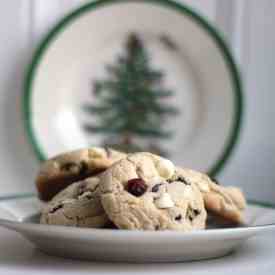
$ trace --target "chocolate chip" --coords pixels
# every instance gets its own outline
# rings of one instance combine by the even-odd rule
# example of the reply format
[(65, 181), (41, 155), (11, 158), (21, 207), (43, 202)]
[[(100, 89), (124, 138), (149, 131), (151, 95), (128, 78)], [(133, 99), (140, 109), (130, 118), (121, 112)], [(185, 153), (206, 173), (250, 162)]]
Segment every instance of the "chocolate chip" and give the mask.
[(162, 184), (160, 183), (161, 184), (157, 184), (153, 186), (151, 191), (154, 192), (158, 192), (159, 188)]
[(86, 197), (84, 198), (87, 198), (89, 200), (93, 199), (93, 198), (92, 194), (88, 194), (84, 196)]
[(80, 165), (79, 169), (79, 173), (82, 174), (86, 174), (88, 170), (88, 166), (86, 162), (82, 161), (81, 160), (79, 167)]
[(183, 176), (179, 176), (176, 178), (172, 179), (168, 179), (167, 182), (170, 183), (177, 181), (184, 183), (186, 185), (192, 185), (187, 181), (186, 180)]
[(155, 230), (159, 230), (160, 228), (159, 224), (158, 226), (157, 224), (155, 227)]
[(139, 178), (136, 178), (129, 180), (126, 187), (127, 191), (133, 195), (137, 196), (138, 197), (143, 195), (146, 191), (148, 187), (143, 179)]
[(176, 216), (175, 219), (175, 220), (180, 221), (182, 219), (182, 215), (180, 214)]
[(177, 181), (183, 182), (184, 184), (189, 185), (191, 184), (187, 181), (186, 180), (183, 176), (179, 176), (177, 179)]
[(196, 216), (200, 214), (200, 211), (198, 209), (194, 209), (189, 206), (187, 210), (186, 216), (187, 216), (190, 221), (194, 221), (193, 220)]
[(200, 214), (200, 211), (196, 209), (192, 210), (194, 211), (194, 213), (196, 216)]
[(70, 171), (71, 171), (76, 168), (78, 167), (76, 163), (69, 162), (67, 163), (66, 163), (61, 166), (61, 170)]
[(62, 208), (63, 208), (63, 204), (60, 204), (52, 208), (50, 212), (48, 213), (52, 213), (51, 214)]
[(61, 170), (63, 170), (69, 172), (80, 174), (86, 174), (88, 170), (88, 166), (86, 162), (82, 161), (79, 163), (75, 163), (71, 162), (65, 163), (65, 164), (61, 166)]
[(220, 185), (220, 182), (215, 178), (211, 178), (214, 183), (218, 185)]
[(103, 228), (110, 229), (118, 229), (118, 228), (113, 222), (109, 221)]

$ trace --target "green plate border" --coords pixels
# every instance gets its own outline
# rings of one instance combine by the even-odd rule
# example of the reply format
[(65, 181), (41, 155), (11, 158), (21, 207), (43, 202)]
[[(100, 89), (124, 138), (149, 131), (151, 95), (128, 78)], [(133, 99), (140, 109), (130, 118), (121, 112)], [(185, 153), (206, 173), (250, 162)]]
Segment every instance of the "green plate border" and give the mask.
[(232, 127), (230, 136), (223, 151), (217, 161), (208, 172), (211, 176), (217, 175), (222, 170), (233, 151), (233, 149), (239, 140), (243, 109), (243, 101), (242, 84), (239, 70), (224, 39), (222, 34), (205, 18), (190, 8), (189, 6), (175, 2), (171, 0), (98, 0), (87, 3), (81, 6), (74, 11), (65, 16), (45, 37), (41, 42), (36, 50), (28, 69), (26, 76), (24, 85), (23, 110), (23, 119), (29, 141), (39, 161), (43, 161), (47, 158), (47, 154), (43, 150), (36, 137), (32, 122), (32, 110), (31, 101), (33, 88), (33, 84), (38, 67), (45, 53), (58, 36), (58, 34), (65, 30), (66, 27), (80, 16), (97, 8), (108, 5), (126, 2), (141, 2), (152, 4), (162, 5), (175, 10), (175, 11), (190, 17), (193, 20), (208, 33), (216, 44), (222, 55), (230, 72), (234, 90), (235, 111), (233, 120), (234, 122)]

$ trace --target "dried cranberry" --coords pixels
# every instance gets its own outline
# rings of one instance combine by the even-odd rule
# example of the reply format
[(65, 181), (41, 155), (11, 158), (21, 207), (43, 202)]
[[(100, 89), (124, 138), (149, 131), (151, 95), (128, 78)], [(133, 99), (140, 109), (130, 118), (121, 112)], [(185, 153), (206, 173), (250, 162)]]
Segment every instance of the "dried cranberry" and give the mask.
[(127, 191), (133, 195), (137, 196), (138, 197), (143, 195), (146, 191), (148, 187), (143, 179), (139, 178), (136, 178), (129, 180), (127, 184)]

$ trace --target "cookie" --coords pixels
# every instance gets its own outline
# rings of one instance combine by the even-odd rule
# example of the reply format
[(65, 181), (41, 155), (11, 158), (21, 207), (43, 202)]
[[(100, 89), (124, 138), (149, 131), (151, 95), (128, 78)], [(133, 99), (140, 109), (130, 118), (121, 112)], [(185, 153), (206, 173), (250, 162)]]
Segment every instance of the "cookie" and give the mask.
[(42, 224), (86, 227), (99, 228), (108, 225), (109, 220), (101, 204), (100, 200), (99, 183), (99, 179), (95, 177), (89, 178), (79, 182), (74, 183), (59, 193), (49, 202), (45, 206), (42, 210), (42, 213), (40, 221)]
[(101, 201), (106, 213), (111, 221), (120, 229), (164, 230), (166, 229), (188, 231), (196, 229), (202, 229), (205, 227), (206, 213), (201, 193), (195, 184), (190, 184), (182, 180), (180, 173), (175, 168), (172, 162), (168, 160), (149, 153), (136, 153), (130, 155), (111, 166), (110, 168), (100, 175), (100, 181)]
[(40, 170), (36, 179), (36, 185), (40, 199), (48, 201), (56, 194), (72, 183), (100, 173), (117, 161), (126, 156), (125, 154), (111, 149), (107, 149), (94, 147), (93, 148), (76, 150), (62, 154), (48, 160), (42, 165)]
[(189, 182), (197, 185), (203, 195), (206, 210), (212, 215), (216, 215), (219, 219), (219, 220), (223, 220), (223, 223), (227, 223), (240, 224), (244, 223), (244, 218), (243, 211), (246, 205), (246, 201), (244, 196), (242, 192), (239, 188), (231, 186), (225, 187), (218, 184), (205, 174), (189, 169), (179, 169), (185, 180)]

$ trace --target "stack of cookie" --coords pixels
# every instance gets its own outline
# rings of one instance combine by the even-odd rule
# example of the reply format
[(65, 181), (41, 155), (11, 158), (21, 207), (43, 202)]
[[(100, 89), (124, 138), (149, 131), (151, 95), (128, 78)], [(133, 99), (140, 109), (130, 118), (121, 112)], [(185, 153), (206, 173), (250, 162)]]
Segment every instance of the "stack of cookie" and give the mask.
[(246, 204), (244, 196), (240, 189), (233, 187), (223, 187), (206, 175), (196, 171), (177, 167), (169, 160), (147, 152), (126, 154), (111, 149), (95, 148), (90, 148), (62, 154), (45, 162), (42, 166), (36, 180), (36, 184), (41, 200), (47, 201), (42, 211), (41, 223), (46, 224), (96, 228), (114, 227), (120, 229), (143, 230), (178, 230), (187, 231), (205, 228), (209, 217), (215, 220), (233, 224), (243, 224), (243, 210)]

